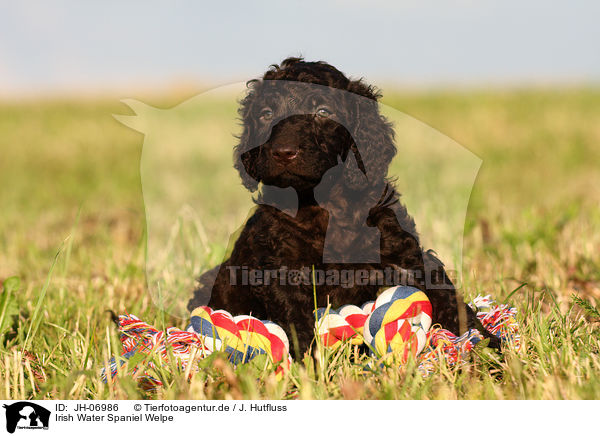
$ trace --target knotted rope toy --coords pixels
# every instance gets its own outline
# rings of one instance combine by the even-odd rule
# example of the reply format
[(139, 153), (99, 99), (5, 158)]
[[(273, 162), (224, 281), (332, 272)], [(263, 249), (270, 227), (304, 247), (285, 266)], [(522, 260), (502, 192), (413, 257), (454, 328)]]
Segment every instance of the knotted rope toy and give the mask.
[[(190, 323), (186, 331), (171, 327), (165, 333), (129, 314), (119, 316), (120, 339), (123, 347), (121, 366), (138, 352), (149, 357), (159, 355), (163, 362), (169, 363), (169, 348), (179, 367), (191, 375), (199, 370), (198, 361), (217, 351), (225, 352), (230, 362), (235, 364), (246, 363), (262, 354), (267, 355), (271, 363), (276, 364), (275, 373), (279, 379), (290, 366), (291, 360), (289, 353), (289, 341), (283, 329), (273, 322), (259, 320), (251, 316), (243, 315), (234, 317), (226, 310), (213, 310), (206, 306), (201, 306), (192, 311)], [(139, 364), (130, 371), (134, 378), (138, 378), (149, 391), (163, 384), (147, 370), (139, 372)], [(117, 359), (112, 358), (110, 364), (111, 378), (115, 377), (118, 371)], [(150, 359), (144, 362), (150, 369), (156, 370), (156, 364)], [(106, 379), (105, 370), (101, 378)]]
[(350, 305), (342, 306), (338, 311), (322, 309), (317, 310), (316, 328), (319, 334), (323, 339), (325, 346), (337, 346), (347, 339), (356, 345), (364, 341), (370, 348), (374, 355), (385, 356), (388, 362), (398, 358), (405, 363), (410, 354), (414, 357), (422, 351), (427, 341), (427, 334), (432, 322), (431, 316), (432, 307), (425, 293), (415, 288), (406, 286), (397, 286), (386, 290), (379, 296), (375, 302), (367, 302), (360, 308)]
[[(419, 369), (423, 374), (427, 375), (435, 371), (435, 364), (442, 356), (449, 366), (465, 363), (468, 354), (484, 337), (478, 330), (472, 329), (459, 336), (443, 328), (430, 330), (428, 335), (429, 345), (419, 357)], [(517, 351), (521, 350), (521, 344), (519, 330), (519, 325), (516, 319), (517, 309), (504, 304), (496, 305), (489, 295), (483, 297), (479, 295), (469, 304), (474, 311), (484, 327), (500, 339), (504, 347), (510, 347)]]
[[(373, 355), (385, 363), (397, 362), (402, 364), (411, 356), (416, 359), (420, 373), (427, 375), (434, 371), (436, 362), (443, 358), (449, 366), (464, 363), (475, 345), (484, 338), (478, 330), (472, 329), (460, 336), (442, 328), (432, 326), (431, 305), (425, 294), (416, 288), (405, 286), (396, 286), (386, 290), (373, 302), (367, 302), (361, 306), (345, 305), (336, 310), (329, 308), (318, 308), (315, 314), (315, 331), (325, 347), (336, 348), (345, 343), (368, 345)], [(177, 364), (191, 376), (199, 370), (198, 361), (216, 351), (225, 352), (231, 362), (236, 365), (247, 363), (259, 355), (266, 355), (275, 368), (276, 375), (279, 380), (291, 365), (288, 338), (281, 327), (271, 321), (262, 321), (247, 315), (232, 316), (229, 312), (202, 306), (194, 310), (187, 331), (171, 327), (163, 332), (131, 315), (120, 315), (119, 320), (120, 339), (123, 347), (121, 366), (138, 352), (148, 356), (158, 353), (164, 362), (168, 362), (170, 355), (174, 357)], [(519, 326), (516, 320), (516, 309), (505, 305), (496, 305), (489, 295), (484, 297), (478, 296), (470, 304), (486, 329), (500, 338), (504, 345), (520, 350)], [(130, 373), (148, 388), (154, 388), (162, 384), (146, 370), (140, 369), (138, 363)], [(112, 358), (110, 366), (111, 377), (116, 377), (118, 362)], [(156, 369), (155, 363), (146, 362), (149, 369)], [(101, 376), (106, 379), (105, 370)]]
[(271, 321), (261, 321), (254, 317), (246, 315), (233, 316), (225, 310), (213, 310), (205, 305), (195, 309), (191, 315), (191, 323), (187, 330), (200, 338), (206, 350), (211, 353), (216, 350), (226, 352), (231, 362), (235, 364), (248, 362), (260, 354), (266, 354), (274, 364), (289, 358), (289, 341), (283, 329)]

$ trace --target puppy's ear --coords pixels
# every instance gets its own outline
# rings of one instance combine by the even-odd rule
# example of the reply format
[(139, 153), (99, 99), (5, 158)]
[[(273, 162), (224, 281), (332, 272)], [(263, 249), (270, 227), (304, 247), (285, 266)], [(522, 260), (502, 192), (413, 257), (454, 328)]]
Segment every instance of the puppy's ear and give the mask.
[[(353, 150), (356, 160), (346, 160), (345, 182), (348, 187), (354, 190), (362, 190), (369, 186), (381, 184), (386, 176), (390, 163), (396, 152), (394, 141), (394, 132), (391, 123), (380, 114), (377, 101), (380, 95), (375, 88), (365, 84), (360, 80), (350, 82), (348, 90), (354, 94), (350, 100), (353, 107), (352, 135), (356, 146)], [(367, 186), (365, 186), (365, 175), (367, 180)]]
[(257, 191), (260, 180), (256, 165), (256, 160), (260, 149), (253, 143), (252, 139), (255, 135), (256, 123), (251, 114), (252, 105), (257, 91), (256, 89), (260, 82), (256, 81), (251, 81), (246, 84), (249, 90), (246, 96), (240, 103), (240, 107), (238, 111), (242, 122), (243, 130), (239, 138), (239, 143), (234, 148), (234, 167), (238, 172), (245, 187), (252, 192)]
[[(253, 192), (258, 189), (259, 179), (256, 173), (256, 159), (259, 150), (258, 147), (244, 152), (241, 151), (246, 145), (241, 141), (240, 144), (234, 148), (234, 167), (238, 172), (242, 181), (242, 183), (249, 191)], [(243, 135), (241, 140), (243, 142)]]

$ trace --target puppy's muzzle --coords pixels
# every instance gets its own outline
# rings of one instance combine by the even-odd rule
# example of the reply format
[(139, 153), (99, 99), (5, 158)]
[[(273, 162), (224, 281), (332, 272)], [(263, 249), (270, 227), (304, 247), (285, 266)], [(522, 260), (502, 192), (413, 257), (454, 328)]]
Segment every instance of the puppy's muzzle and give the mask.
[(277, 143), (272, 146), (271, 153), (274, 160), (280, 164), (286, 165), (293, 161), (298, 155), (298, 148), (291, 144)]

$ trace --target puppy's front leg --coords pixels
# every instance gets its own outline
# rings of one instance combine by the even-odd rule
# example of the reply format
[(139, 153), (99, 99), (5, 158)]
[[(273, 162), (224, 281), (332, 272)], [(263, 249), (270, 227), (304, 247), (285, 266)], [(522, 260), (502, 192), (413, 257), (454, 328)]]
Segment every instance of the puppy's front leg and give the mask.
[(382, 269), (389, 266), (399, 268), (406, 272), (405, 277), (408, 283), (398, 283), (417, 287), (426, 293), (432, 305), (432, 317), (434, 323), (439, 323), (444, 328), (458, 335), (463, 334), (466, 330), (474, 328), (480, 331), (484, 337), (490, 340), (489, 345), (494, 348), (500, 349), (500, 340), (484, 328), (474, 312), (460, 297), (444, 269), (443, 263), (436, 258), (432, 253), (423, 251), (416, 236), (405, 230), (399, 224), (395, 212), (389, 208), (380, 208), (370, 216), (370, 220), (381, 232), (380, 246), (382, 262)]

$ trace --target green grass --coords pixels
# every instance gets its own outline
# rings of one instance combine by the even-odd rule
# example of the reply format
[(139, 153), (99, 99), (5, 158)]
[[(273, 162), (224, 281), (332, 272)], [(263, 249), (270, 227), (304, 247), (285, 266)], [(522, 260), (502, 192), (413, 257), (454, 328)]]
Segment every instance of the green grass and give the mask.
[[(365, 373), (349, 345), (332, 354), (321, 350), (293, 365), (289, 375), (280, 381), (258, 364), (234, 368), (216, 354), (190, 382), (176, 367), (161, 374), (165, 385), (157, 398), (219, 398), (526, 399), (597, 398), (600, 391), (598, 309), (600, 294), (600, 146), (600, 90), (583, 89), (404, 93), (388, 94), (384, 102), (440, 131), (484, 160), (467, 210), (463, 248), (463, 289), (467, 298), (486, 293), (517, 307), (522, 328), (523, 352), (507, 352), (499, 363), (483, 351), (461, 370), (443, 367), (425, 379), (411, 366)], [(145, 214), (139, 167), (144, 136), (114, 121), (111, 113), (131, 114), (125, 106), (109, 98), (102, 100), (56, 100), (0, 103), (0, 137), (3, 145), (0, 160), (0, 279), (3, 283), (0, 304), (0, 377), (3, 381), (1, 398), (143, 398), (145, 394), (129, 376), (122, 375), (113, 383), (103, 384), (99, 375), (104, 363), (121, 349), (107, 310), (132, 313), (160, 328), (172, 325), (184, 327), (186, 321), (156, 306), (145, 282)], [(249, 195), (231, 181), (231, 103), (212, 101), (209, 108), (201, 103), (188, 109), (175, 122), (204, 119), (197, 131), (210, 133), (211, 147), (200, 147), (208, 153), (190, 164), (201, 174), (190, 186), (205, 206), (201, 216), (189, 220), (200, 225), (195, 232), (180, 235), (204, 249), (200, 264), (185, 265), (191, 272), (218, 261), (227, 248), (227, 237), (242, 223), (250, 206)], [(426, 129), (409, 123), (398, 139), (410, 141), (427, 137)], [(417, 189), (445, 168), (441, 165), (422, 177)], [(185, 281), (172, 283), (176, 295), (186, 295)], [(149, 100), (162, 108), (179, 100)], [(180, 140), (182, 144), (192, 143), (196, 130)], [(448, 217), (461, 211), (447, 208)]]

